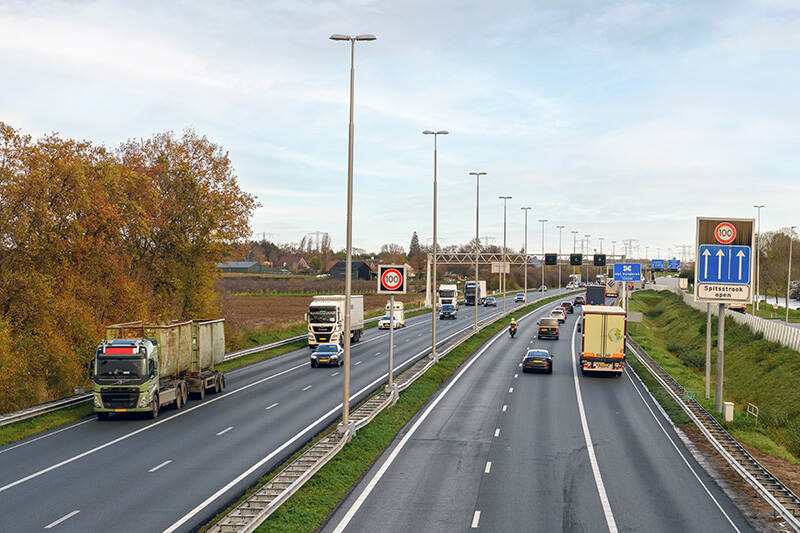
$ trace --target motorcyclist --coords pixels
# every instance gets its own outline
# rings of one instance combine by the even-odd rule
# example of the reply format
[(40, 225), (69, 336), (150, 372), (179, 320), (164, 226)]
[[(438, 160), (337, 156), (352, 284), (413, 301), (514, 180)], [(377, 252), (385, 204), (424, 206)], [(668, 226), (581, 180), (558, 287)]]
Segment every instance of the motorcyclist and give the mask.
[(517, 324), (515, 318), (513, 317), (511, 317), (510, 326), (512, 326), (516, 327)]

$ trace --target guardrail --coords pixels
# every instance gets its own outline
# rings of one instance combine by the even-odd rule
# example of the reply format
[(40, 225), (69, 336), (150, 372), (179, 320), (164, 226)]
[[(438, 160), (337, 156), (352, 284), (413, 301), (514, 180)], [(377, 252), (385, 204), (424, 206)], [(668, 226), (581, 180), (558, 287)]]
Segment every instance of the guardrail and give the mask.
[[(420, 355), (417, 361), (408, 369), (402, 372), (395, 380), (393, 389), (386, 388), (373, 396), (351, 414), (352, 428), (342, 428), (343, 431), (333, 431), (324, 437), (282, 470), (271, 480), (224, 516), (209, 529), (209, 533), (250, 533), (260, 526), (268, 517), (292, 496), (310, 478), (342, 449), (353, 436), (356, 431), (369, 423), (384, 409), (393, 405), (397, 400), (400, 392), (408, 387), (435, 364), (428, 352)], [(454, 340), (445, 340), (440, 343), (447, 347), (438, 354), (441, 358), (478, 332), (471, 329), (468, 333)], [(514, 309), (480, 321), (478, 330), (508, 316)], [(535, 303), (552, 296), (544, 296), (529, 303)]]
[(743, 448), (702, 405), (686, 393), (685, 389), (630, 337), (626, 335), (626, 343), (629, 349), (693, 421), (709, 441), (734, 469), (741, 476), (756, 490), (795, 531), (800, 531), (800, 499)]

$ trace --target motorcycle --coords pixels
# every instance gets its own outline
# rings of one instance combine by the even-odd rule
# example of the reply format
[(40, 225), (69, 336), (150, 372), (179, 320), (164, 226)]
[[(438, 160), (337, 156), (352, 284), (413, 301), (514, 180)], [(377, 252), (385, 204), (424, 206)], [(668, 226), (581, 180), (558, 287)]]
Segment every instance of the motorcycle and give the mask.
[(509, 327), (509, 332), (512, 338), (514, 338), (515, 334), (516, 334), (517, 326), (516, 324), (511, 324)]

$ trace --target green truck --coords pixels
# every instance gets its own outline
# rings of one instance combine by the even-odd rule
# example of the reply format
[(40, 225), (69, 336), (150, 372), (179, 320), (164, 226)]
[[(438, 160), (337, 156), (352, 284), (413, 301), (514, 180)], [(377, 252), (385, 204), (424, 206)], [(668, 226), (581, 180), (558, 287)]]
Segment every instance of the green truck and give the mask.
[(167, 406), (179, 409), (186, 404), (190, 394), (202, 400), (207, 392), (220, 392), (225, 386), (224, 374), (210, 369), (222, 362), (224, 355), (224, 319), (178, 321), (167, 324), (147, 324), (142, 321), (106, 326), (106, 337), (97, 348), (90, 370), (94, 394), (94, 410), (99, 420), (104, 420), (119, 413), (145, 413), (151, 418), (156, 418), (161, 408)]

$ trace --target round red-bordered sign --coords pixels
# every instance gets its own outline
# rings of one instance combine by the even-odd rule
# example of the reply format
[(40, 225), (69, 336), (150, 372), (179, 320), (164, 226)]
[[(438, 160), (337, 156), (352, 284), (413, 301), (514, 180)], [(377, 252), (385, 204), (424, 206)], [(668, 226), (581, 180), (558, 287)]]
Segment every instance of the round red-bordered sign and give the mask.
[(736, 236), (736, 230), (733, 224), (727, 222), (723, 222), (718, 224), (715, 228), (714, 232), (714, 236), (719, 243), (724, 244), (729, 244), (735, 240)]
[(398, 269), (392, 268), (388, 269), (384, 270), (381, 276), (381, 284), (385, 290), (395, 291), (403, 287), (403, 275)]

